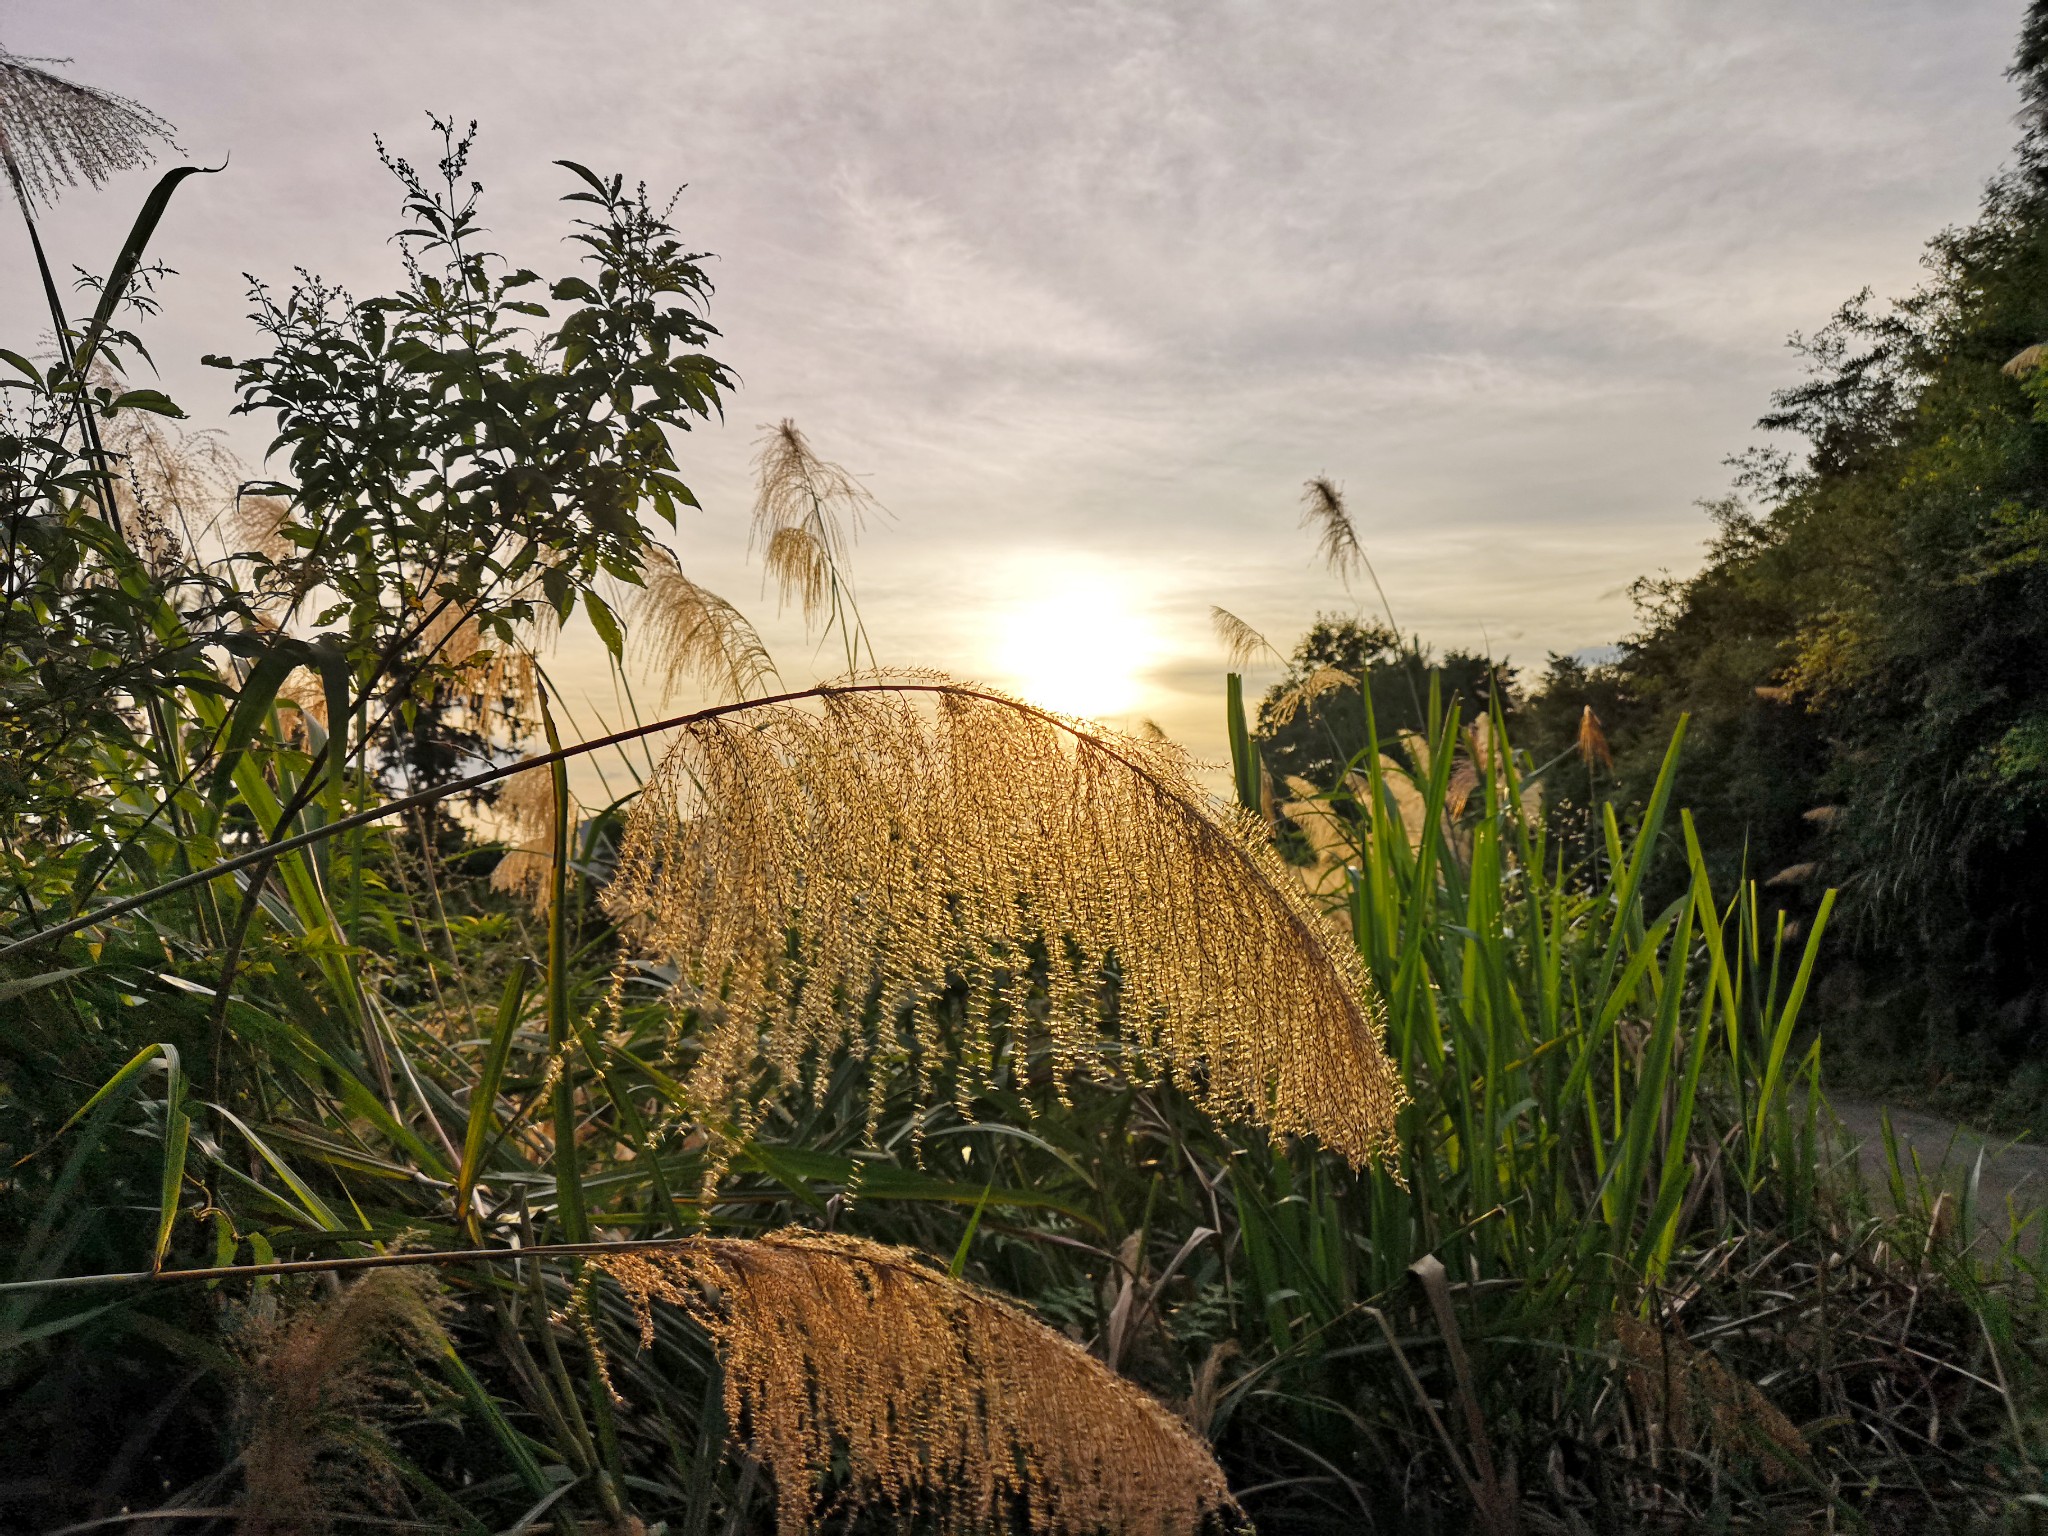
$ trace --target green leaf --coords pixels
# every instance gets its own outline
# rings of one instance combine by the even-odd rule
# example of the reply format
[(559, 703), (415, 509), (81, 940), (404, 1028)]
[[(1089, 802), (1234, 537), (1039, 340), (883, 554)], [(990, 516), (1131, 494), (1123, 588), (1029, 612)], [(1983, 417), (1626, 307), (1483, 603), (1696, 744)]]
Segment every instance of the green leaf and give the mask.
[(177, 1214), (189, 1139), (190, 1121), (185, 1105), (186, 1084), (179, 1057), (174, 1047), (166, 1044), (160, 1047), (167, 1069), (167, 1095), (165, 1103), (165, 1146), (161, 1170), (159, 1215), (152, 1257), (152, 1269), (161, 1269)]
[(89, 374), (90, 364), (113, 319), (175, 189), (185, 178), (197, 174), (214, 174), (225, 167), (178, 166), (161, 177), (145, 201), (102, 286), (100, 300), (73, 363), (75, 375), (82, 380)]
[(184, 418), (186, 413), (161, 391), (152, 388), (126, 392), (113, 399), (103, 414), (110, 416), (120, 410), (138, 410), (175, 418)]
[(0, 1003), (86, 973), (92, 967), (74, 967), (44, 973), (31, 977), (11, 979), (0, 983)]
[(214, 770), (208, 797), (217, 805), (223, 803), (231, 786), (233, 774), (242, 754), (273, 705), (279, 687), (295, 668), (313, 662), (313, 651), (303, 642), (281, 635), (250, 671), (237, 696), (236, 703), (219, 746), (219, 758)]
[(616, 658), (623, 654), (623, 634), (615, 616), (609, 606), (594, 589), (586, 589), (584, 595), (586, 612), (610, 654)]
[(480, 1073), (471, 1093), (460, 1167), (456, 1179), (455, 1203), (459, 1213), (467, 1208), (478, 1177), (484, 1150), (495, 1121), (495, 1104), (521, 1014), (524, 997), (533, 972), (531, 961), (522, 956), (508, 978)]

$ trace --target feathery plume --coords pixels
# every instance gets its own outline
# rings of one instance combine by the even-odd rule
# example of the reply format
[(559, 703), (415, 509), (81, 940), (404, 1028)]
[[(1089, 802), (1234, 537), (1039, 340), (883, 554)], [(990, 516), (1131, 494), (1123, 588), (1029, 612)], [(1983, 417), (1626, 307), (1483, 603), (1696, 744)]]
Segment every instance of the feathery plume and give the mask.
[(725, 1417), (776, 1483), (778, 1536), (801, 1536), (824, 1512), (823, 1486), (843, 1457), (845, 1487), (830, 1507), (884, 1509), (944, 1536), (1011, 1529), (1018, 1514), (1037, 1536), (1107, 1530), (1134, 1536), (1182, 1536), (1243, 1521), (1219, 1467), (1204, 1446), (1164, 1406), (1014, 1303), (942, 1274), (912, 1250), (789, 1229), (755, 1240), (705, 1239), (592, 1261), (621, 1284), (639, 1316), (643, 1346), (652, 1346), (655, 1301), (681, 1308), (711, 1335), (724, 1371)]
[(290, 514), (290, 504), (280, 496), (244, 495), (235, 497), (222, 517), (221, 524), (234, 553), (253, 552), (274, 563), (283, 561), (295, 551), (295, 546), (282, 533)]
[(856, 670), (863, 647), (874, 660), (862, 626), (849, 574), (849, 552), (870, 514), (881, 509), (865, 486), (841, 465), (820, 459), (792, 420), (786, 418), (764, 436), (756, 455), (757, 492), (749, 550), (763, 552), (765, 577), (775, 582), (782, 603), (797, 602), (808, 628), (822, 639), (836, 627), (844, 640), (849, 671)]
[(1283, 665), (1285, 660), (1264, 635), (1238, 616), (1219, 606), (1211, 606), (1212, 627), (1225, 646), (1228, 665), (1232, 670), (1244, 671), (1264, 655)]
[(1348, 586), (1351, 578), (1365, 568), (1365, 554), (1342, 498), (1341, 490), (1329, 478), (1320, 476), (1305, 482), (1301, 525), (1317, 532), (1319, 554), (1327, 568)]
[(2001, 372), (2008, 377), (2020, 378), (2038, 367), (2048, 358), (2048, 344), (2036, 344), (2027, 346), (2001, 366)]
[[(527, 900), (536, 912), (546, 913), (551, 899), (555, 808), (553, 778), (544, 771), (527, 771), (507, 778), (494, 808), (511, 844), (491, 873), (491, 888)], [(568, 808), (572, 828), (581, 814), (572, 795)]]
[(825, 539), (806, 525), (779, 527), (769, 536), (763, 556), (764, 575), (775, 585), (781, 607), (794, 603), (804, 615), (807, 624), (815, 624), (822, 615), (829, 615), (833, 580), (833, 564)]
[(324, 1536), (338, 1515), (358, 1513), (396, 1490), (397, 1481), (378, 1454), (386, 1448), (377, 1421), (406, 1384), (391, 1357), (446, 1344), (435, 1313), (434, 1281), (425, 1271), (384, 1270), (370, 1273), (329, 1299), (255, 1331), (243, 1409), (249, 1437), (241, 1459), (243, 1486), (238, 1526), (248, 1536)]
[(1270, 717), (1273, 727), (1285, 727), (1302, 710), (1324, 695), (1341, 688), (1360, 686), (1358, 679), (1338, 669), (1327, 666), (1319, 666), (1299, 683), (1280, 694), (1270, 707)]
[(1373, 806), (1372, 829), (1376, 835), (1388, 830), (1388, 815), (1398, 817), (1399, 825), (1412, 853), (1420, 850), (1427, 808), (1426, 798), (1407, 768), (1383, 752), (1380, 757), (1381, 777), (1389, 805), (1374, 802), (1370, 779), (1365, 773), (1353, 772), (1348, 779), (1355, 796), (1361, 803)]
[(865, 486), (841, 465), (819, 459), (794, 421), (786, 418), (762, 437), (756, 456), (757, 496), (753, 512), (753, 541), (763, 547), (782, 529), (809, 527), (831, 562), (843, 565), (867, 518), (878, 506)]
[(1314, 862), (1305, 866), (1290, 866), (1309, 895), (1322, 903), (1345, 892), (1348, 884), (1347, 868), (1358, 855), (1352, 826), (1311, 781), (1293, 775), (1285, 776), (1285, 786), (1293, 798), (1282, 803), (1280, 809), (1304, 835)]
[[(1357, 1166), (1391, 1153), (1402, 1086), (1381, 1045), (1380, 1009), (1356, 952), (1333, 937), (1254, 821), (1227, 814), (1200, 790), (1192, 761), (1170, 742), (1129, 737), (947, 680), (888, 679), (820, 689), (815, 708), (770, 704), (687, 725), (635, 806), (603, 902), (634, 942), (676, 964), (675, 1017), (695, 1017), (699, 1051), (685, 1081), (689, 1101), (722, 1158), (752, 1131), (760, 1090), (803, 1082), (808, 1068), (841, 1052), (867, 1063), (879, 1089), (891, 1068), (912, 1067), (921, 1094), (938, 1062), (959, 1061), (958, 1096), (997, 1076), (998, 1032), (1043, 1030), (1059, 1092), (1103, 1058), (1105, 965), (1113, 966), (1124, 1070), (1142, 1081), (1169, 1076), (1217, 1115), (1262, 1123), (1278, 1135), (1311, 1134)], [(1039, 955), (1045, 1018), (1030, 988)]]
[(538, 604), (538, 613), (547, 615), (524, 626), (527, 635), (523, 643), (507, 643), (486, 635), (474, 614), (449, 603), (424, 625), (416, 641), (421, 655), (448, 669), (452, 686), (469, 696), (472, 710), (485, 716), (500, 708), (516, 721), (531, 721), (538, 703), (539, 671), (533, 648), (551, 631), (552, 607)]
[(1590, 770), (1596, 763), (1612, 773), (1614, 766), (1613, 755), (1599, 719), (1589, 703), (1583, 707), (1576, 740), (1576, 748), (1581, 759)]
[[(146, 560), (161, 577), (185, 562), (230, 507), (244, 468), (218, 431), (184, 432), (155, 413), (136, 410), (117, 411), (99, 429), (113, 469), (110, 487), (117, 513)], [(92, 382), (121, 388), (118, 374), (102, 358), (92, 369)]]
[(780, 684), (775, 664), (754, 628), (734, 606), (684, 575), (672, 553), (651, 546), (643, 564), (643, 586), (633, 605), (633, 636), (640, 659), (665, 699), (674, 695), (686, 679), (694, 679), (715, 695), (734, 702)]
[(167, 122), (132, 100), (61, 78), (40, 66), (71, 62), (67, 60), (26, 58), (0, 51), (0, 158), (26, 214), (30, 203), (53, 204), (60, 190), (83, 180), (96, 189), (117, 172), (147, 164), (155, 157), (149, 141), (172, 143), (174, 130)]
[(1371, 581), (1388, 623), (1399, 634), (1399, 625), (1343, 501), (1341, 489), (1327, 477), (1319, 476), (1305, 483), (1301, 524), (1318, 532), (1318, 550), (1327, 568), (1337, 575), (1348, 590), (1353, 577), (1361, 570)]

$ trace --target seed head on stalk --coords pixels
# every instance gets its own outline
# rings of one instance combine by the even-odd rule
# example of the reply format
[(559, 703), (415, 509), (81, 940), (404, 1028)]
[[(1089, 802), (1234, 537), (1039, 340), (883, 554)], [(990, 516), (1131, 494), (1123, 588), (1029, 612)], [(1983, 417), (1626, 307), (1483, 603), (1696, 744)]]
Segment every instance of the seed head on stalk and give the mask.
[(944, 1536), (1010, 1529), (1019, 1509), (1032, 1536), (1115, 1530), (1133, 1536), (1195, 1536), (1203, 1530), (1243, 1524), (1214, 1456), (1165, 1406), (1012, 1302), (951, 1278), (911, 1250), (786, 1228), (756, 1240), (693, 1239), (668, 1249), (606, 1257), (594, 1262), (622, 1286), (638, 1314), (644, 1346), (653, 1343), (655, 1301), (681, 1308), (711, 1335), (723, 1367), (726, 1420), (776, 1484), (779, 1536), (815, 1529), (823, 1481), (842, 1465), (847, 1485), (832, 1505), (888, 1509)]
[(173, 126), (135, 101), (62, 78), (45, 67), (70, 61), (20, 57), (0, 49), (0, 157), (25, 216), (33, 204), (53, 205), (62, 189), (83, 181), (97, 189), (117, 172), (145, 165), (154, 158), (153, 139), (175, 147)]
[(841, 1053), (864, 1063), (877, 1096), (886, 1081), (911, 1081), (921, 1095), (943, 1068), (964, 1109), (978, 1085), (1005, 1082), (1027, 1047), (1044, 1046), (1055, 1090), (1112, 1070), (1127, 1080), (1170, 1080), (1219, 1116), (1316, 1139), (1357, 1166), (1391, 1152), (1403, 1087), (1381, 1044), (1381, 1007), (1356, 952), (1307, 899), (1256, 823), (1221, 808), (1200, 789), (1195, 766), (1170, 742), (1115, 733), (938, 677), (862, 680), (822, 689), (808, 704), (771, 703), (690, 723), (637, 802), (603, 901), (634, 945), (676, 966), (672, 1014), (695, 1050), (684, 1084), (691, 1112), (714, 1141), (713, 1171), (750, 1133), (768, 1096), (799, 1085)]

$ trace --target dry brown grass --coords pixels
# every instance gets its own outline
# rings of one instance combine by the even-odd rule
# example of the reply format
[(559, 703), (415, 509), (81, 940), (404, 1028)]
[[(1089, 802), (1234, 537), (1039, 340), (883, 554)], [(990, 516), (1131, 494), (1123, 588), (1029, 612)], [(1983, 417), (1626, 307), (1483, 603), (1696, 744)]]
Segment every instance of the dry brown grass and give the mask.
[[(746, 1449), (775, 1479), (779, 1536), (798, 1536), (822, 1515), (850, 1507), (880, 1507), (945, 1536), (1010, 1529), (1020, 1513), (1034, 1534), (1116, 1532), (1126, 1536), (1184, 1536), (1241, 1518), (1218, 1464), (1185, 1424), (1154, 1399), (1013, 1303), (948, 1277), (912, 1250), (789, 1229), (754, 1241), (706, 1239), (595, 1261), (623, 1286), (640, 1316), (643, 1344), (652, 1345), (655, 1301), (682, 1308), (713, 1337), (724, 1370), (725, 1417)], [(844, 1488), (829, 1504), (821, 1489), (843, 1457)]]

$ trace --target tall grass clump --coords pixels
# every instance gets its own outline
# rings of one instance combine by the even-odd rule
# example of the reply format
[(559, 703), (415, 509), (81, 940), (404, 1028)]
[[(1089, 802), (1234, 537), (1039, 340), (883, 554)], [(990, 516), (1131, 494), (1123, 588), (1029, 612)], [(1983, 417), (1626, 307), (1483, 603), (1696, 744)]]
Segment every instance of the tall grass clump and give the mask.
[(1399, 1156), (1353, 1180), (1306, 1150), (1280, 1147), (1230, 1163), (1242, 1251), (1229, 1281), (1248, 1284), (1264, 1351), (1222, 1401), (1267, 1478), (1289, 1466), (1298, 1478), (1284, 1518), (1320, 1530), (1361, 1516), (1415, 1529), (1694, 1526), (1926, 1528), (1925, 1521), (1992, 1520), (2040, 1485), (2036, 1443), (2023, 1424), (2041, 1403), (2020, 1317), (2040, 1316), (2021, 1226), (1960, 1236), (1923, 1194), (1900, 1187), (1887, 1207), (1861, 1192), (1830, 1136), (1816, 1040), (1799, 1022), (1832, 900), (1798, 945), (1763, 920), (1755, 883), (1717, 893), (1687, 815), (1669, 804), (1684, 731), (1673, 740), (1654, 793), (1627, 826), (1608, 808), (1600, 878), (1566, 867), (1548, 843), (1534, 765), (1513, 749), (1498, 711), (1461, 729), (1456, 711), (1432, 696), (1430, 735), (1370, 745), (1339, 784), (1288, 804), (1312, 851), (1300, 877), (1343, 917), (1387, 1010), (1388, 1043), (1412, 1100), (1400, 1114)]

